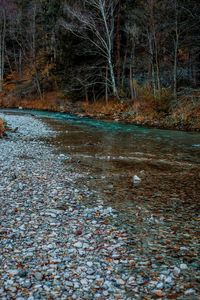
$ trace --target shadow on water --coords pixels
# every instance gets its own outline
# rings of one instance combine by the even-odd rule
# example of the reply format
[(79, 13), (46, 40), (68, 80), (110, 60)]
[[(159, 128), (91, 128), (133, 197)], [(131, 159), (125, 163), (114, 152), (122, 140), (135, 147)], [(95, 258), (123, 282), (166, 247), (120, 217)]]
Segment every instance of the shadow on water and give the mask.
[[(160, 255), (159, 264), (166, 264), (173, 259), (191, 264), (192, 268), (196, 269), (198, 265), (200, 210), (199, 212), (200, 189), (200, 134), (196, 133), (144, 128), (138, 126), (99, 121), (58, 113), (53, 113), (30, 111), (36, 116), (43, 119), (58, 132), (57, 136), (50, 139), (50, 142), (57, 146), (58, 151), (67, 155), (66, 166), (82, 174), (76, 183), (79, 190), (83, 185), (94, 191), (93, 198), (88, 200), (95, 202), (97, 198), (112, 206), (121, 212), (119, 222), (124, 225), (133, 237), (132, 242), (135, 248), (140, 250), (141, 255), (145, 254), (149, 256), (160, 249), (166, 255)], [(137, 186), (133, 182), (134, 175), (140, 176), (141, 181)], [(185, 246), (184, 256), (181, 251)]]

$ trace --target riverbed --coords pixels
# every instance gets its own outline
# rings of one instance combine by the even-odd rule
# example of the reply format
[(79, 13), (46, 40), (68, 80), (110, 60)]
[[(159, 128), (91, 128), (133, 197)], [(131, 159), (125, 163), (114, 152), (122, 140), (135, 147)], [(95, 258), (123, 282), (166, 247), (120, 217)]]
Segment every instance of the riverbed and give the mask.
[[(152, 129), (130, 125), (109, 122), (105, 122), (84, 118), (80, 118), (70, 115), (30, 111), (24, 113), (31, 113), (36, 120), (41, 120), (54, 134), (44, 134), (38, 139), (53, 150), (68, 173), (72, 174), (73, 186), (77, 191), (76, 197), (85, 205), (91, 208), (102, 202), (105, 207), (112, 207), (117, 213), (117, 217), (112, 221), (119, 230), (123, 230), (127, 235), (126, 245), (132, 254), (132, 262), (129, 267), (130, 276), (137, 278), (134, 285), (127, 287), (127, 294), (118, 299), (131, 299), (144, 297), (148, 299), (163, 297), (167, 299), (198, 299), (200, 278), (199, 269), (199, 226), (200, 214), (199, 210), (200, 186), (200, 134), (174, 131)], [(31, 126), (26, 133), (31, 139)], [(134, 176), (140, 179), (135, 182)], [(103, 296), (107, 299), (112, 296)]]

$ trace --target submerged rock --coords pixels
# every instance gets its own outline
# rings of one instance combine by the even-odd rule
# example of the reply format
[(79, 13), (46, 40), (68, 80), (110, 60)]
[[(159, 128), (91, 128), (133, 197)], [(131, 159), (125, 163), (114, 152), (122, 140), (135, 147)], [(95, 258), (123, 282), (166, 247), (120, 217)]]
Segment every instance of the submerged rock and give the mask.
[(135, 175), (133, 177), (133, 183), (135, 184), (139, 184), (141, 182), (141, 178), (139, 176)]

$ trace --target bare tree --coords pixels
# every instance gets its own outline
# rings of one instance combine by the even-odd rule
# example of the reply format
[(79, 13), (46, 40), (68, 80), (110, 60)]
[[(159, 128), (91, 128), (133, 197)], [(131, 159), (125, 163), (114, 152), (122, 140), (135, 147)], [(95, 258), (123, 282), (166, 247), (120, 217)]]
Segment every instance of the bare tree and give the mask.
[(0, 93), (3, 89), (3, 84), (4, 72), (5, 54), (5, 44), (6, 26), (6, 13), (4, 5), (4, 3), (0, 3), (1, 4), (0, 9)]
[(82, 38), (87, 40), (95, 49), (101, 57), (103, 57), (106, 62), (108, 70), (110, 75), (110, 79), (108, 78), (109, 83), (112, 89), (113, 95), (118, 98), (118, 93), (114, 69), (113, 54), (114, 43), (115, 25), (115, 11), (118, 0), (85, 0), (83, 6), (77, 5), (71, 6), (65, 3), (64, 10), (67, 15), (68, 13), (69, 20), (64, 19), (60, 20), (60, 24), (66, 29), (70, 31), (74, 34)]

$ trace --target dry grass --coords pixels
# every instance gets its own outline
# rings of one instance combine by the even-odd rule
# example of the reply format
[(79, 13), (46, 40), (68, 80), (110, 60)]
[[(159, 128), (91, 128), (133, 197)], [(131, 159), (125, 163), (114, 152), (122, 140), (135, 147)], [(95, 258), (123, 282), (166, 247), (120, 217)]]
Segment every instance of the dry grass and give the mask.
[(65, 99), (61, 99), (63, 98), (56, 92), (50, 92), (45, 94), (43, 98), (28, 98), (30, 99), (25, 98), (21, 98), (21, 99), (11, 94), (0, 98), (0, 107), (9, 108), (16, 108), (20, 107), (28, 109), (46, 110), (51, 111), (67, 111), (69, 110), (68, 106), (69, 102)]
[(92, 103), (84, 102), (82, 105), (82, 109), (89, 114), (101, 114), (108, 115), (116, 113), (120, 113), (126, 111), (130, 105), (127, 103), (122, 103), (115, 101), (111, 100), (106, 103), (103, 101), (99, 101), (95, 103), (91, 104)]
[(175, 120), (174, 121), (174, 123), (183, 124), (187, 124), (193, 128), (193, 129), (197, 129), (200, 130), (200, 99), (197, 99), (196, 97), (195, 101), (192, 97), (184, 97), (184, 99), (181, 99), (176, 107), (172, 109), (171, 114), (171, 119)]

